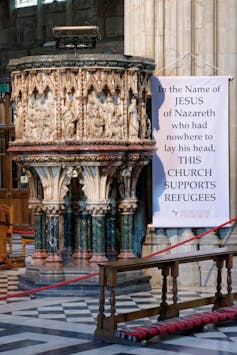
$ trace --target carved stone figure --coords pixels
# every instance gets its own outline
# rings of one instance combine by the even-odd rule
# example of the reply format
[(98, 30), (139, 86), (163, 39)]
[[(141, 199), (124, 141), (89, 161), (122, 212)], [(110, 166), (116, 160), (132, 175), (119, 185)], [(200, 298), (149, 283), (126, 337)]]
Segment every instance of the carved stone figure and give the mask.
[(149, 139), (151, 138), (152, 128), (151, 124), (151, 120), (147, 117), (147, 127), (146, 134), (146, 138)]
[(77, 118), (74, 112), (73, 111), (72, 101), (68, 99), (69, 100), (67, 100), (62, 112), (62, 116), (63, 124), (65, 132), (64, 133), (64, 137), (67, 139), (71, 139), (75, 137), (76, 132)]
[(101, 104), (95, 92), (94, 91), (88, 96), (87, 111), (87, 134), (88, 138), (102, 138), (104, 133), (104, 118), (102, 113), (101, 112), (100, 108)]
[(111, 96), (108, 96), (105, 101), (103, 105), (103, 113), (105, 125), (105, 136), (111, 138), (113, 134), (113, 127), (115, 115), (115, 106), (113, 100)]
[(133, 98), (128, 108), (128, 120), (129, 126), (128, 124), (129, 130), (129, 138), (138, 138), (139, 128), (139, 123), (138, 114), (137, 110), (136, 99)]
[(24, 118), (23, 114), (24, 112), (23, 105), (21, 101), (19, 101), (16, 106), (16, 108), (14, 114), (14, 118), (15, 132), (15, 136), (17, 140), (22, 138), (24, 125)]
[(34, 100), (36, 99), (31, 98), (29, 101), (28, 115), (28, 119), (26, 123), (26, 127), (25, 134), (27, 139), (30, 140), (38, 140), (38, 133), (39, 133), (37, 129), (38, 124), (38, 120), (40, 116), (40, 103), (38, 99)]
[(45, 100), (43, 112), (43, 118), (45, 118), (41, 121), (42, 123), (42, 131), (41, 133), (44, 140), (52, 140), (55, 129), (55, 103), (53, 93), (50, 91), (49, 90), (47, 97), (47, 99)]
[(123, 120), (123, 116), (121, 104), (119, 99), (118, 97), (117, 103), (115, 107), (115, 112), (112, 118), (110, 129), (110, 136), (111, 138), (122, 139), (123, 137), (123, 124), (124, 124)]
[(43, 141), (48, 141), (46, 142), (53, 140), (53, 136), (55, 129), (55, 104), (53, 94), (50, 90), (47, 94), (45, 93), (37, 100), (37, 104), (39, 108), (38, 110), (38, 114), (36, 118), (37, 132), (37, 136)]
[(145, 102), (142, 102), (141, 107), (141, 128), (140, 126), (141, 132), (141, 137), (142, 139), (146, 138), (147, 124), (147, 119), (146, 106)]

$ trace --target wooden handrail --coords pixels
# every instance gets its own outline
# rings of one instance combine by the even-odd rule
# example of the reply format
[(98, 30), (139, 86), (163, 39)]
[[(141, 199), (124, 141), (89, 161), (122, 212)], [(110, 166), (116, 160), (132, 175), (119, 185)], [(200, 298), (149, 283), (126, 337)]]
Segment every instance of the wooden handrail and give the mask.
[[(224, 307), (233, 305), (233, 300), (237, 298), (237, 293), (232, 293), (232, 285), (231, 270), (233, 266), (233, 257), (237, 255), (237, 247), (223, 247), (209, 250), (211, 249), (201, 251), (164, 255), (143, 259), (138, 259), (120, 260), (115, 262), (99, 263), (100, 271), (99, 281), (100, 289), (100, 300), (99, 313), (97, 319), (97, 327), (94, 335), (113, 338), (118, 324), (119, 323), (152, 316), (159, 315), (159, 319), (162, 320), (179, 316), (179, 311), (184, 309), (193, 308), (206, 305), (213, 304), (213, 310)], [(119, 314), (116, 311), (116, 292), (118, 273), (140, 270), (149, 268), (156, 268), (161, 269), (161, 273), (163, 278), (162, 293), (162, 299), (160, 304), (155, 307)], [(179, 273), (179, 265), (184, 263), (201, 262), (206, 260), (211, 260), (216, 261), (217, 273), (216, 293), (212, 296), (183, 302), (178, 302), (178, 292), (177, 281)], [(172, 280), (173, 303), (168, 304), (167, 299), (167, 279), (170, 275)], [(105, 316), (105, 290), (108, 286), (110, 293), (110, 316)], [(224, 263), (227, 271), (227, 293), (222, 295), (222, 271)]]
[(180, 263), (188, 263), (198, 261), (209, 260), (214, 258), (220, 255), (227, 255), (233, 252), (233, 255), (237, 255), (237, 247), (222, 247), (220, 248), (216, 248), (205, 250), (192, 252), (178, 253), (174, 253), (167, 255), (161, 255), (154, 257), (148, 258), (144, 258), (136, 259), (138, 258), (128, 259), (124, 259), (112, 262), (100, 263), (99, 264), (100, 267), (104, 267), (108, 270), (116, 270), (117, 273), (122, 272), (135, 270), (142, 269), (152, 268), (160, 266), (162, 264), (177, 261)]

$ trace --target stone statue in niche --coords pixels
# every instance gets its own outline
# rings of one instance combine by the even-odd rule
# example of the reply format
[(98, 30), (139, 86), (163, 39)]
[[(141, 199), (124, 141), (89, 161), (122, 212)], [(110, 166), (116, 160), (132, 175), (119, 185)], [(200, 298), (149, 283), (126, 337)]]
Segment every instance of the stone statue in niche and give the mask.
[(64, 130), (64, 135), (65, 139), (71, 139), (75, 138), (77, 127), (77, 118), (73, 108), (73, 98), (70, 98), (68, 97), (62, 111), (62, 118)]
[(132, 98), (131, 102), (128, 108), (128, 122), (129, 138), (134, 138), (134, 139), (138, 138), (139, 130), (139, 120), (137, 108), (136, 99), (134, 98)]
[(102, 112), (105, 124), (105, 136), (109, 138), (111, 138), (113, 134), (113, 126), (115, 118), (115, 106), (113, 100), (114, 99), (110, 96), (107, 96), (104, 103), (102, 107)]
[(117, 100), (117, 104), (115, 106), (115, 113), (112, 119), (111, 126), (110, 131), (111, 129), (111, 137), (113, 137), (117, 139), (122, 139), (123, 137), (123, 117), (122, 102), (121, 104), (120, 99), (118, 96)]
[(147, 124), (146, 137), (144, 138), (149, 138), (147, 139), (151, 138), (152, 128), (151, 124), (151, 120), (147, 117)]
[(24, 113), (23, 105), (21, 101), (18, 101), (14, 114), (14, 120), (15, 130), (15, 134), (16, 140), (21, 139), (23, 135), (24, 124), (24, 120), (23, 111)]
[(52, 91), (48, 91), (47, 95), (45, 93), (46, 99), (44, 99), (42, 103), (43, 109), (43, 113), (42, 117), (44, 119), (40, 121), (41, 123), (41, 133), (43, 140), (52, 140), (55, 129), (55, 102), (54, 97)]
[(39, 98), (35, 99), (34, 97), (31, 97), (29, 101), (28, 112), (28, 118), (26, 122), (25, 133), (27, 140), (34, 141), (39, 139), (37, 138), (41, 138), (38, 135), (38, 120), (40, 116), (40, 103)]
[(102, 104), (94, 91), (92, 91), (92, 93), (88, 96), (87, 109), (87, 137), (90, 138), (102, 138), (104, 134), (104, 128), (105, 126), (103, 114), (102, 115), (101, 108)]
[(145, 102), (142, 102), (141, 105), (141, 121), (140, 130), (141, 130), (140, 134), (142, 139), (145, 139), (146, 138), (147, 124), (147, 119), (146, 106)]
[(141, 138), (143, 139), (150, 138), (151, 136), (151, 122), (146, 111), (146, 103), (144, 102), (142, 102), (141, 107)]

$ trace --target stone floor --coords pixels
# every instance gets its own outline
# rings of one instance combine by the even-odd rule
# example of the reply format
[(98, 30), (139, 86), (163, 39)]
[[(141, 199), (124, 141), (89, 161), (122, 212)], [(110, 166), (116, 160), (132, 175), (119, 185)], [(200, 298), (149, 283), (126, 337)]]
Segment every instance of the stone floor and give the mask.
[[(75, 297), (35, 298), (35, 296), (23, 296), (0, 301), (0, 354), (15, 355), (53, 354), (109, 355), (144, 354), (148, 355), (163, 354), (197, 354), (220, 355), (237, 354), (237, 322), (233, 322), (217, 327), (209, 327), (205, 332), (186, 335), (169, 335), (160, 342), (144, 348), (132, 345), (109, 344), (102, 341), (95, 340), (93, 335), (95, 330), (96, 318), (98, 311), (98, 299), (92, 298)], [(118, 296), (117, 307), (118, 312), (137, 309), (154, 305), (160, 302), (160, 289), (153, 289), (152, 291)], [(0, 296), (13, 293), (17, 290), (18, 274), (25, 272), (23, 269), (5, 270), (0, 271)], [(180, 290), (179, 295), (180, 299), (186, 300), (207, 295), (213, 295), (213, 290), (209, 288), (188, 288)], [(198, 310), (185, 310), (184, 314)], [(27, 259), (31, 257), (28, 249)], [(148, 322), (147, 318), (143, 322)]]

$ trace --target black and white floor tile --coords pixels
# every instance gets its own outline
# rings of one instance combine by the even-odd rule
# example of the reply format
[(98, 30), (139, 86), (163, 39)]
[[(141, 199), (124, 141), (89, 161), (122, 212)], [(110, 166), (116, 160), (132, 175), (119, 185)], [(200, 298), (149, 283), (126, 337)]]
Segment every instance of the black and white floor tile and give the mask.
[[(23, 351), (25, 355), (44, 354), (70, 354), (93, 355), (116, 355), (163, 354), (170, 355), (180, 353), (180, 354), (225, 355), (237, 354), (237, 321), (217, 328), (210, 327), (206, 332), (183, 335), (174, 335), (165, 337), (161, 342), (144, 348), (132, 345), (109, 344), (93, 338), (98, 308), (98, 300), (94, 298), (59, 297), (35, 298), (31, 296), (26, 296), (0, 301), (0, 354), (18, 355)], [(116, 305), (119, 312), (130, 310), (136, 310), (143, 307), (149, 307), (160, 302), (161, 293), (159, 289), (154, 289), (150, 292), (135, 293), (123, 296), (118, 296)], [(18, 274), (24, 272), (24, 269), (0, 271), (0, 295), (12, 293), (16, 290)], [(180, 291), (179, 297), (183, 300), (213, 294), (213, 290), (203, 289), (189, 289)], [(106, 304), (109, 310), (108, 300)], [(186, 313), (191, 312), (187, 309)]]
[[(54, 297), (36, 298), (32, 296), (10, 298), (6, 300), (0, 300), (0, 355), (18, 355), (22, 353), (26, 355), (47, 355), (56, 354), (65, 355), (69, 354), (92, 355), (137, 355), (143, 354), (150, 355), (170, 355), (177, 354), (226, 355), (237, 354), (237, 322), (216, 328), (211, 327), (205, 332), (186, 335), (176, 335), (168, 336), (158, 343), (144, 348), (132, 345), (109, 344), (94, 338), (94, 334), (98, 309), (98, 299), (92, 298), (63, 297), (52, 298)], [(117, 297), (116, 307), (119, 312), (134, 310), (159, 304), (161, 297), (161, 289), (154, 289), (150, 292), (136, 293)], [(24, 268), (11, 270), (0, 270), (0, 297), (9, 294), (13, 294), (17, 291), (18, 277), (19, 273), (24, 273)], [(179, 294), (179, 299), (186, 300), (213, 295), (213, 290), (206, 288), (183, 289)], [(20, 242), (16, 235), (14, 246), (15, 253), (20, 252)], [(26, 251), (26, 258), (30, 259), (33, 245), (28, 245)], [(185, 310), (182, 314), (187, 314), (195, 310)], [(105, 308), (109, 310), (109, 300)], [(152, 321), (144, 318), (143, 322)], [(141, 319), (135, 323), (141, 323)], [(171, 292), (168, 297), (172, 297)]]

